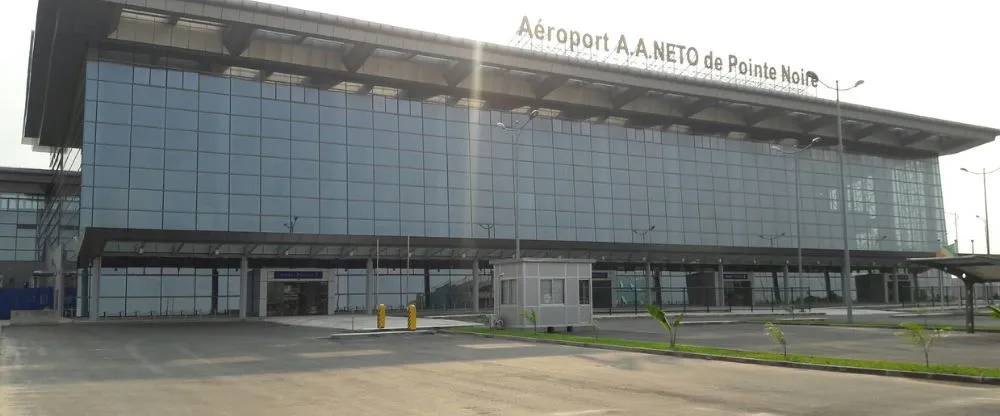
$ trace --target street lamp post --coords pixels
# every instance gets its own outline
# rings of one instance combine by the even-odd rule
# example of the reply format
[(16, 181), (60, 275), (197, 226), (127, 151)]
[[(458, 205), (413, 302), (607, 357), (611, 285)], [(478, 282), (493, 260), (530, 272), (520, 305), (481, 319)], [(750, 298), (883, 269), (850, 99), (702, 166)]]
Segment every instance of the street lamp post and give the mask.
[(984, 208), (984, 217), (982, 219), (985, 224), (985, 231), (987, 254), (991, 254), (990, 243), (990, 232), (989, 221), (987, 177), (991, 174), (1000, 171), (1000, 166), (988, 172), (984, 167), (979, 173), (965, 168), (961, 168), (962, 171), (973, 174), (982, 176), (983, 186)]
[(772, 145), (771, 148), (776, 151), (786, 154), (791, 155), (794, 161), (795, 193), (795, 211), (797, 259), (797, 273), (800, 284), (803, 278), (803, 263), (802, 246), (801, 211), (800, 213), (801, 206), (799, 154), (810, 148), (822, 139), (818, 137), (812, 139), (808, 145), (802, 146), (794, 145), (792, 150), (787, 150), (778, 145)]
[(479, 226), (480, 227), (486, 231), (488, 239), (492, 239), (492, 232), (495, 225), (490, 223), (480, 223)]
[(646, 303), (652, 303), (652, 281), (651, 277), (650, 254), (647, 244), (647, 234), (655, 229), (655, 225), (652, 225), (644, 229), (633, 229), (633, 234), (641, 236), (643, 247), (646, 253), (643, 259), (644, 263), (644, 275), (647, 287), (647, 296)]
[(842, 289), (846, 310), (847, 323), (853, 323), (853, 307), (849, 280), (852, 276), (850, 260), (850, 250), (848, 234), (848, 229), (846, 171), (845, 162), (846, 156), (844, 147), (842, 114), (841, 110), (840, 93), (853, 89), (863, 84), (863, 80), (856, 81), (853, 86), (841, 89), (839, 80), (835, 80), (833, 87), (822, 81), (814, 71), (808, 71), (806, 76), (817, 83), (836, 92), (836, 110), (838, 147), (840, 171), (840, 201), (843, 225), (842, 236), (843, 251), (842, 278)]
[(515, 246), (514, 259), (521, 259), (518, 212), (519, 210), (519, 194), (518, 185), (519, 179), (519, 137), (522, 132), (538, 114), (538, 110), (532, 110), (528, 115), (528, 119), (522, 125), (517, 126), (515, 121), (513, 127), (509, 127), (501, 122), (496, 123), (496, 127), (512, 135), (513, 148), (514, 180), (513, 193), (514, 191), (514, 212), (513, 216), (514, 224), (514, 234)]

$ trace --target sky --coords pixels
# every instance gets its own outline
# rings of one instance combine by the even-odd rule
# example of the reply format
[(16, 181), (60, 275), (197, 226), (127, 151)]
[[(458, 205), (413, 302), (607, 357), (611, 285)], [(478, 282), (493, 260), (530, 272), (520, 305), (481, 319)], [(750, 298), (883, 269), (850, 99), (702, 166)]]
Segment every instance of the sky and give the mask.
[[(524, 15), (532, 22), (584, 31), (653, 39), (766, 61), (806, 66), (826, 79), (839, 79), (848, 84), (863, 78), (864, 85), (842, 95), (842, 101), (919, 115), (1000, 128), (1000, 80), (996, 71), (1000, 66), (1000, 30), (995, 29), (996, 4), (981, 0), (954, 0), (943, 2), (844, 0), (824, 3), (787, 0), (718, 0), (593, 2), (512, 0), (475, 2), (448, 0), (343, 2), (326, 0), (265, 0), (273, 3), (431, 32), (504, 44), (511, 41)], [(48, 168), (48, 155), (35, 153), (21, 143), (30, 34), (34, 24), (37, 1), (23, 0), (7, 4), (0, 18), (0, 35), (7, 40), (5, 65), (0, 65), (0, 166)], [(1000, 141), (944, 158), (940, 161), (949, 241), (956, 239), (955, 216), (961, 252), (975, 251), (985, 253), (985, 243), (984, 207), (982, 178), (960, 171), (961, 167), (976, 170), (1000, 168)], [(1000, 211), (1000, 190), (988, 195), (994, 218), (992, 243), (1000, 253)], [(992, 189), (1000, 189), (1000, 171), (990, 177)]]

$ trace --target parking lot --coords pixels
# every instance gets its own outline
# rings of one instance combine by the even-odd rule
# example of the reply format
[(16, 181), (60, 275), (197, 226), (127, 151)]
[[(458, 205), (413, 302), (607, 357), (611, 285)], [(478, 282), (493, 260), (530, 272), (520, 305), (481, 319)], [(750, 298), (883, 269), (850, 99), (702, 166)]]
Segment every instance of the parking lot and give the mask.
[(690, 415), (788, 415), (945, 414), (994, 415), (1000, 402), (995, 389), (870, 376), (809, 371), (493, 340), (461, 335), (413, 335), (322, 340), (326, 330), (257, 323), (206, 323), (198, 324), (88, 324), (4, 328), (0, 374), (0, 414), (7, 416), (47, 415), (315, 415), (346, 414), (442, 415), (617, 415), (672, 413)]
[[(790, 353), (810, 354), (860, 359), (923, 362), (922, 350), (910, 344), (893, 329), (784, 325), (783, 329)], [(770, 339), (763, 324), (698, 325), (681, 326), (678, 343), (762, 351), (781, 352), (781, 348)], [(931, 350), (931, 362), (990, 367), (1000, 367), (1000, 354), (995, 353), (1000, 346), (1000, 333), (981, 333), (969, 334), (958, 331), (946, 332), (946, 337), (936, 341)], [(667, 332), (656, 322), (648, 318), (630, 319), (607, 319), (600, 322), (600, 335), (606, 337), (666, 342)]]

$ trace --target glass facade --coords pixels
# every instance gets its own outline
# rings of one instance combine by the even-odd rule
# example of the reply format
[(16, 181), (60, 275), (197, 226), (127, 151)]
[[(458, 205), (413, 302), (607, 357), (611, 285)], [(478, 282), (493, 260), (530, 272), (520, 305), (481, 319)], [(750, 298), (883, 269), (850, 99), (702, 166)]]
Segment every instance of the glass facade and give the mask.
[[(219, 75), (92, 61), (87, 64), (80, 226), (166, 229), (283, 232), (290, 216), (298, 216), (295, 233), (483, 238), (513, 238), (514, 151), (519, 155), (520, 236), (525, 239), (613, 242), (642, 242), (635, 231), (655, 227), (646, 242), (695, 245), (795, 247), (795, 172), (792, 156), (777, 154), (764, 143), (539, 117), (532, 121), (515, 146), (510, 135), (494, 126), (498, 121), (513, 126), (523, 115), (399, 99), (387, 96), (356, 94)], [(906, 160), (848, 154), (848, 207), (852, 249), (934, 250), (945, 230), (937, 159)], [(837, 153), (827, 149), (811, 149), (800, 156), (802, 243), (805, 248), (837, 249), (841, 247)]]
[(36, 247), (36, 239), (38, 231), (38, 223), (44, 204), (44, 198), (38, 195), (31, 195), (15, 193), (0, 193), (0, 261), (40, 261)]

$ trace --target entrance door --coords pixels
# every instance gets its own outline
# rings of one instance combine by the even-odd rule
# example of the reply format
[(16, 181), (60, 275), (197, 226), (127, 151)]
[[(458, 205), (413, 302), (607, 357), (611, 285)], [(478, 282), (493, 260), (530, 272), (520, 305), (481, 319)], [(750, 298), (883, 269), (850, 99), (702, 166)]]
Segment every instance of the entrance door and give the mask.
[(750, 306), (752, 302), (752, 293), (751, 282), (747, 280), (727, 280), (725, 283), (725, 294), (727, 306)]
[(613, 303), (613, 298), (612, 281), (609, 279), (592, 279), (592, 295), (593, 293), (592, 306), (594, 311), (603, 310), (611, 310)]
[(321, 282), (312, 281), (308, 282), (268, 282), (267, 307), (267, 316), (327, 315), (328, 289), (328, 282)]

